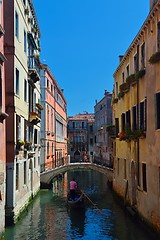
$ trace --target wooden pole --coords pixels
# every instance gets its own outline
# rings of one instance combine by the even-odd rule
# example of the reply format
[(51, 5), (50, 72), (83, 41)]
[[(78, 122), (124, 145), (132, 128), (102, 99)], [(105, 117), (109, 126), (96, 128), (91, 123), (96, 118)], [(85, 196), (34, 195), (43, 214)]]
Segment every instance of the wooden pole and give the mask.
[(81, 191), (92, 204), (102, 215), (102, 212), (93, 202), (87, 195), (84, 191), (81, 190)]

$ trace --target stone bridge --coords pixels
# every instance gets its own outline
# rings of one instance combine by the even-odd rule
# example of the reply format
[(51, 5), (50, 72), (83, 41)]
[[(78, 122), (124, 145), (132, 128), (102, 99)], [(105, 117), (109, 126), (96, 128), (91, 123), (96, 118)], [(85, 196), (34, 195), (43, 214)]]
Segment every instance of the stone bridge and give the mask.
[(75, 169), (91, 169), (99, 172), (105, 175), (108, 180), (109, 183), (112, 183), (113, 177), (113, 169), (100, 165), (92, 163), (71, 163), (52, 169), (48, 170), (42, 173), (41, 173), (40, 177), (41, 187), (44, 188), (50, 188), (52, 185), (52, 179), (60, 174), (62, 174), (68, 171)]

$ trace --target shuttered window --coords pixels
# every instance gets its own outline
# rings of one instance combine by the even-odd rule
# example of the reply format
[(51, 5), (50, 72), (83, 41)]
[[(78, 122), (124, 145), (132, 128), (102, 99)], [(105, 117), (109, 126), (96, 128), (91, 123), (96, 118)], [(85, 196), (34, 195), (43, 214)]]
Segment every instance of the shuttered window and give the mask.
[(156, 104), (155, 108), (156, 107), (155, 111), (156, 111), (155, 117), (156, 119), (156, 129), (160, 129), (160, 93), (157, 93), (155, 97), (155, 102), (156, 100), (155, 106)]

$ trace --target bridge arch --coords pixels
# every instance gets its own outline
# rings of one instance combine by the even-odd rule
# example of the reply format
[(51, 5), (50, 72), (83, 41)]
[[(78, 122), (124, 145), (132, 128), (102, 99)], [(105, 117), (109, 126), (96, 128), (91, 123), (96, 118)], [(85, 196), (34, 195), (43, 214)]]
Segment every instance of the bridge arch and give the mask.
[(97, 171), (103, 174), (107, 177), (109, 183), (112, 183), (113, 179), (113, 169), (103, 166), (91, 163), (72, 163), (68, 164), (58, 167), (54, 169), (48, 170), (45, 172), (41, 173), (40, 180), (41, 184), (41, 188), (49, 188), (52, 186), (52, 182), (53, 178), (68, 171), (75, 169), (89, 169)]

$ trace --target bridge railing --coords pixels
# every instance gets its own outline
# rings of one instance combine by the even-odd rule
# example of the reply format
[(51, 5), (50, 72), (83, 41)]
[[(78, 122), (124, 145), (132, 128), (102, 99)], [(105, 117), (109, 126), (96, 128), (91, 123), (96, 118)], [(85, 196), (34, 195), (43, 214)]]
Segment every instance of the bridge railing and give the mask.
[(68, 163), (68, 161), (67, 157), (63, 157), (55, 160), (48, 161), (45, 163), (41, 164), (40, 169), (40, 173), (45, 172), (45, 171), (53, 169), (64, 165), (67, 163)]

